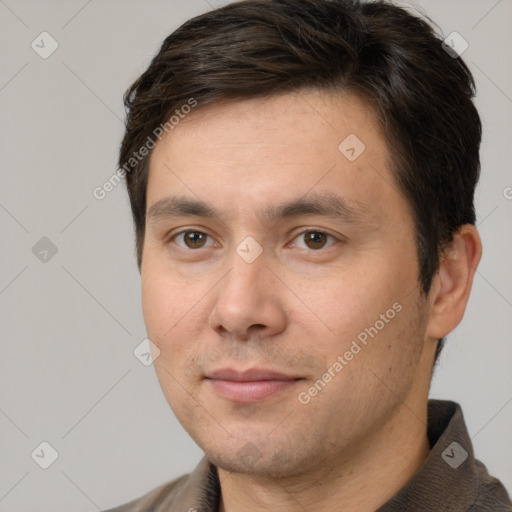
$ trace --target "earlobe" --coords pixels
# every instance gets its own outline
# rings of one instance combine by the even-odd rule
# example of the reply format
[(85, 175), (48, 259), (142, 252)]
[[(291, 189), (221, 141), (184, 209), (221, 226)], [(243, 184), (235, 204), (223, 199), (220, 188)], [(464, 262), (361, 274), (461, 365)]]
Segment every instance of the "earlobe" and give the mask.
[(439, 270), (434, 279), (430, 297), (431, 309), (426, 334), (427, 338), (439, 339), (445, 336), (455, 328), (462, 319), (469, 297), (475, 272), (482, 254), (482, 244), (477, 230), (474, 225), (467, 224), (460, 227), (454, 235), (452, 240), (444, 249), (441, 255)]

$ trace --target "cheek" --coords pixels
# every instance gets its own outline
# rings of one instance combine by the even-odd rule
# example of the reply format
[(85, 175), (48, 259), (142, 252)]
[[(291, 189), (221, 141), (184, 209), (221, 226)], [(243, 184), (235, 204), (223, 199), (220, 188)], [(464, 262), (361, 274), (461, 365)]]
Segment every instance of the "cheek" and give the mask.
[[(363, 272), (350, 271), (345, 273), (341, 272), (335, 281), (323, 282), (322, 285), (308, 291), (308, 296), (312, 304), (311, 309), (318, 311), (318, 315), (325, 325), (330, 328), (332, 335), (345, 340), (351, 338), (373, 324), (379, 319), (379, 315), (384, 314), (391, 309), (390, 316), (394, 317), (395, 312), (392, 308), (394, 303), (401, 300), (401, 292), (403, 288), (398, 277), (393, 276), (389, 270), (376, 271), (376, 265)], [(386, 275), (386, 279), (381, 278)]]
[(336, 280), (323, 281), (321, 286), (310, 285), (307, 292), (308, 304), (320, 320), (315, 322), (318, 326), (314, 347), (315, 352), (330, 364), (334, 363), (338, 357), (346, 354), (352, 368), (351, 373), (362, 365), (381, 366), (406, 356), (410, 347), (403, 346), (403, 331), (409, 331), (411, 318), (417, 312), (412, 301), (417, 294), (409, 292), (416, 286), (416, 275), (408, 269), (384, 259), (372, 261), (363, 268), (355, 269), (355, 265), (345, 270), (341, 268), (336, 273)]
[(163, 334), (172, 326), (172, 320), (171, 316), (174, 309), (171, 299), (172, 295), (165, 279), (160, 279), (153, 273), (149, 272), (145, 272), (142, 279), (142, 308), (144, 320), (148, 334), (151, 340), (159, 346), (161, 343)]
[(179, 292), (179, 285), (172, 279), (168, 278), (157, 272), (145, 272), (142, 282), (142, 306), (144, 320), (148, 337), (158, 348), (159, 353), (154, 362), (154, 368), (161, 387), (167, 401), (173, 410), (183, 416), (189, 415), (188, 408), (182, 405), (187, 402), (187, 393), (183, 387), (183, 383), (187, 382), (189, 386), (192, 381), (188, 374), (191, 368), (195, 368), (197, 354), (193, 351), (197, 349), (190, 340), (199, 338), (195, 328), (199, 323), (196, 310), (191, 309), (193, 299)]
[(197, 350), (195, 340), (199, 340), (206, 321), (200, 299), (204, 295), (203, 284), (194, 288), (188, 283), (182, 283), (174, 277), (169, 277), (167, 272), (162, 272), (152, 269), (143, 273), (142, 284), (142, 305), (143, 315), (148, 337), (160, 349), (159, 363), (172, 373), (180, 373), (186, 370), (183, 365), (189, 366), (194, 358), (194, 349)]
[(192, 306), (196, 294), (191, 283), (181, 282), (177, 273), (161, 264), (157, 258), (153, 258), (149, 255), (144, 262), (141, 274), (142, 286), (141, 290), (143, 315), (147, 329), (159, 338), (167, 337), (164, 335), (180, 323), (180, 319), (185, 317), (187, 312)]

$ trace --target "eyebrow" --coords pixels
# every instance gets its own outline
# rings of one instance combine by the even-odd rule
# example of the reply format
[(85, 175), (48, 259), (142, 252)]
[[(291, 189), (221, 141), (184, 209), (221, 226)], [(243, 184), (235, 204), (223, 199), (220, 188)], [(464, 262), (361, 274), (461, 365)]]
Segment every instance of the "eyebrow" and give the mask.
[[(357, 201), (350, 201), (337, 195), (331, 193), (327, 194), (313, 194), (275, 205), (271, 205), (259, 215), (265, 222), (269, 223), (305, 215), (317, 215), (339, 221), (352, 222), (362, 221), (370, 215), (370, 210), (364, 205)], [(156, 202), (148, 209), (147, 216), (148, 224), (153, 225), (163, 220), (188, 216), (211, 219), (218, 218), (223, 220), (223, 215), (212, 207), (203, 201), (184, 197), (166, 197)]]

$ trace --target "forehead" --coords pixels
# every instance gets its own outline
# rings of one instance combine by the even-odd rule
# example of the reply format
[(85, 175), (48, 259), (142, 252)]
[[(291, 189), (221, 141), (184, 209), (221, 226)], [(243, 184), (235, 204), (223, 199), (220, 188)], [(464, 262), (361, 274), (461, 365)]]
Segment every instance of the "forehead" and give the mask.
[(358, 96), (313, 90), (303, 90), (269, 97), (220, 103), (200, 108), (185, 117), (157, 144), (151, 156), (147, 198), (147, 208), (170, 194), (221, 203), (238, 210), (259, 204), (267, 210), (269, 206), (313, 193), (336, 192), (349, 202), (357, 203), (370, 210), (391, 201), (401, 201), (390, 171), (390, 155), (376, 116), (369, 104)]
[[(212, 143), (233, 145), (237, 144), (252, 145), (265, 144), (302, 145), (306, 142), (308, 147), (315, 145), (326, 147), (346, 135), (351, 134), (372, 139), (367, 141), (375, 147), (377, 142), (381, 150), (385, 145), (384, 140), (378, 141), (378, 134), (370, 134), (378, 125), (378, 119), (373, 109), (367, 101), (358, 95), (332, 91), (324, 91), (316, 89), (303, 89), (298, 91), (276, 94), (268, 97), (237, 100), (224, 100), (198, 107), (189, 114), (181, 117), (178, 124), (163, 138), (181, 143), (188, 136), (203, 136), (216, 135)], [(325, 138), (328, 131), (329, 137)]]

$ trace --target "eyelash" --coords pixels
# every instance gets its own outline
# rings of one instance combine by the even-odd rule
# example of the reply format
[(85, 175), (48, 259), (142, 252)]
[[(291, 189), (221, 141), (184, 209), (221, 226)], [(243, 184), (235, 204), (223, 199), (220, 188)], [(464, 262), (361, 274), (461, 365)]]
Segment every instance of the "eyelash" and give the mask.
[[(326, 249), (331, 246), (341, 241), (342, 240), (329, 233), (319, 229), (313, 228), (308, 228), (295, 235), (293, 239), (294, 240), (301, 236), (307, 233), (318, 233), (326, 235), (335, 242), (318, 249), (309, 249), (309, 252), (319, 252)], [(198, 233), (206, 236), (211, 238), (209, 235), (199, 230), (191, 229), (187, 229), (174, 234), (168, 241), (167, 244), (169, 244), (172, 242), (176, 243), (175, 240), (178, 236), (183, 235), (187, 233)], [(196, 252), (201, 249), (208, 248), (203, 246), (197, 249), (193, 249), (189, 247), (183, 247), (177, 244), (180, 249), (188, 251)]]

